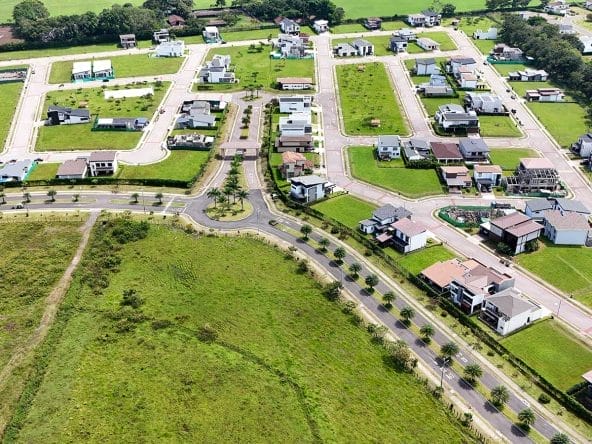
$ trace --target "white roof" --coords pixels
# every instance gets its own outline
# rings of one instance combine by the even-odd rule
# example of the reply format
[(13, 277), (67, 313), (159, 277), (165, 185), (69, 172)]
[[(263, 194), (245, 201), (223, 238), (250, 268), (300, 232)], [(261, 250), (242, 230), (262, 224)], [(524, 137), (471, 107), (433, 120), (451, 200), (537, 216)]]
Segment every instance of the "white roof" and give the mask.
[(75, 62), (73, 63), (72, 74), (82, 73), (91, 71), (91, 67), (92, 65), (90, 61), (82, 61), (80, 62)]
[(218, 33), (218, 28), (215, 26), (206, 26), (205, 29), (206, 32), (209, 33)]
[(93, 62), (93, 67), (95, 72), (98, 71), (107, 71), (112, 69), (112, 64), (110, 59), (105, 59), (107, 60), (97, 60)]
[(105, 125), (106, 124), (112, 124), (113, 122), (113, 118), (100, 118), (97, 120), (97, 124), (101, 125), (101, 124)]

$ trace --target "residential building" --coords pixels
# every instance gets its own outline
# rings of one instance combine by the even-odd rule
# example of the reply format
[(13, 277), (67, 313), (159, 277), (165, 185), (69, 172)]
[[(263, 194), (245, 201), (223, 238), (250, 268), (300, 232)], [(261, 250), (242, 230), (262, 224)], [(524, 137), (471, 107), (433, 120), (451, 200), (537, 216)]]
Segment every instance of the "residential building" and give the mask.
[(475, 30), (472, 35), (473, 39), (478, 40), (496, 40), (498, 36), (498, 29), (494, 27), (490, 27), (487, 31), (484, 31), (480, 29)]
[(91, 153), (88, 163), (89, 163), (90, 175), (94, 177), (98, 176), (113, 175), (117, 170), (118, 166), (117, 157), (117, 153), (114, 151), (97, 151)]
[(527, 68), (522, 71), (513, 71), (508, 73), (508, 79), (511, 81), (519, 81), (526, 82), (533, 81), (542, 82), (547, 81), (548, 77), (548, 73), (544, 70), (540, 69), (535, 69)]
[(459, 163), (463, 163), (463, 158), (458, 146), (456, 143), (448, 142), (431, 142), (431, 150), (434, 157), (437, 162), (441, 164)]
[(124, 49), (128, 49), (135, 48), (137, 47), (137, 43), (136, 39), (135, 34), (123, 34), (119, 36), (120, 38), (120, 46)]
[(279, 56), (285, 58), (301, 58), (305, 57), (308, 53), (306, 44), (303, 39), (296, 35), (286, 34), (279, 34), (278, 38), (273, 43), (274, 47), (279, 51)]
[[(397, 250), (404, 253), (408, 253), (425, 247), (427, 242), (427, 230), (425, 226), (419, 222), (411, 220), (407, 218), (402, 218), (390, 225), (393, 230), (390, 242)], [(379, 236), (377, 239), (380, 243)]]
[(388, 229), (392, 223), (404, 218), (411, 218), (412, 213), (403, 207), (396, 207), (391, 204), (387, 204), (374, 210), (371, 218), (360, 221), (359, 226), (360, 230), (366, 234), (371, 234), (384, 231)]
[(436, 63), (435, 58), (417, 58), (415, 61), (415, 74), (419, 76), (426, 76), (434, 74), (440, 74), (440, 70)]
[(311, 172), (314, 166), (313, 162), (307, 159), (303, 154), (295, 152), (288, 151), (283, 153), (282, 154), (282, 163), (279, 168), (281, 174), (284, 179), (300, 176)]
[(583, 46), (582, 53), (583, 54), (588, 54), (592, 53), (592, 37), (590, 36), (582, 35), (578, 37)]
[(475, 164), (473, 172), (473, 178), (477, 189), (481, 192), (490, 192), (493, 188), (501, 185), (501, 180), (503, 176), (502, 168), (498, 165), (489, 165)]
[(583, 158), (589, 159), (592, 154), (592, 133), (588, 133), (579, 137), (577, 141), (571, 146), (571, 150), (578, 155)]
[(82, 179), (86, 177), (88, 170), (87, 157), (79, 157), (79, 158), (67, 160), (61, 164), (58, 168), (56, 176), (59, 179)]
[(310, 203), (323, 198), (328, 194), (330, 194), (334, 186), (325, 179), (316, 175), (308, 175), (306, 176), (301, 176), (290, 179), (291, 185), (291, 189), (290, 193), (293, 198), (297, 200), (302, 201), (305, 203)]
[(430, 10), (425, 10), (420, 13), (407, 16), (407, 23), (412, 26), (417, 27), (429, 27), (436, 26), (440, 25), (441, 19), (441, 15), (434, 11)]
[(366, 56), (374, 54), (374, 47), (371, 43), (366, 40), (362, 39), (356, 39), (350, 43), (346, 42), (341, 43), (335, 46), (333, 49), (334, 54), (341, 57), (354, 56)]
[(184, 41), (180, 40), (175, 40), (173, 41), (163, 42), (157, 46), (156, 51), (156, 57), (183, 57), (185, 50), (185, 46)]
[(46, 125), (76, 124), (89, 123), (90, 121), (90, 111), (87, 109), (76, 109), (54, 105), (49, 105), (47, 113), (47, 118)]
[(513, 255), (521, 253), (526, 250), (526, 244), (531, 241), (538, 239), (544, 227), (523, 213), (519, 212), (515, 212), (493, 219), (480, 225), (481, 231), (488, 235), (489, 239), (497, 243), (501, 242), (507, 245)]
[(523, 61), (524, 57), (523, 51), (519, 48), (515, 47), (511, 47), (503, 43), (500, 43), (495, 45), (492, 51), (492, 56), (496, 59), (502, 61)]
[(392, 36), (398, 36), (403, 38), (408, 42), (416, 41), (417, 37), (417, 33), (413, 29), (409, 28), (403, 28), (401, 29), (393, 32)]
[(519, 291), (513, 288), (509, 288), (499, 293), (486, 298), (484, 307), (480, 315), (481, 319), (491, 326), (500, 335), (504, 336), (526, 326), (539, 319), (547, 315), (548, 312), (539, 305), (530, 300), (523, 297)]
[(280, 89), (285, 90), (303, 90), (312, 89), (313, 85), (312, 78), (294, 77), (286, 77), (282, 78), (277, 78), (276, 81)]
[(203, 31), (202, 32), (203, 37), (206, 43), (219, 43), (222, 41), (218, 28), (215, 26), (205, 26)]
[(463, 261), (455, 258), (450, 260), (437, 262), (421, 271), (419, 277), (430, 286), (440, 293), (449, 292), (451, 284), (454, 280), (461, 277), (471, 270), (479, 266), (483, 266), (481, 263), (474, 259), (470, 259)]
[(313, 28), (316, 33), (320, 34), (328, 31), (329, 29), (328, 21), (326, 20), (315, 20), (313, 23)]
[(475, 137), (471, 138), (464, 137), (459, 139), (459, 149), (465, 161), (470, 162), (489, 162), (489, 154), (490, 150), (483, 138), (477, 137), (476, 139)]
[(278, 129), (281, 136), (297, 136), (312, 135), (312, 124), (311, 115), (308, 113), (294, 113), (289, 116), (282, 116), (279, 120)]
[(408, 45), (408, 40), (401, 36), (393, 34), (390, 39), (389, 42), (389, 46), (390, 50), (396, 53), (405, 52), (407, 51)]
[(447, 72), (451, 73), (456, 75), (460, 73), (461, 68), (465, 68), (465, 72), (474, 72), (477, 67), (477, 63), (474, 58), (468, 57), (453, 57), (447, 62), (446, 66)]
[(107, 59), (97, 60), (93, 61), (92, 65), (93, 77), (95, 80), (110, 79), (114, 78), (114, 71), (112, 65), (111, 60)]
[(564, 92), (558, 88), (541, 88), (534, 90), (526, 90), (525, 97), (527, 101), (546, 102), (562, 102), (565, 96)]
[(334, 55), (341, 57), (351, 57), (358, 56), (358, 52), (357, 49), (347, 42), (342, 42), (333, 47), (333, 51)]
[(213, 56), (212, 60), (208, 62), (200, 68), (198, 75), (198, 81), (204, 83), (235, 83), (238, 81), (235, 77), (235, 73), (230, 71), (231, 59), (230, 55), (219, 55), (217, 54)]
[(523, 158), (513, 175), (505, 178), (507, 192), (511, 194), (516, 194), (536, 192), (553, 192), (557, 190), (559, 186), (559, 175), (552, 162), (545, 158)]
[(437, 74), (432, 74), (431, 76), (430, 74), (429, 86), (446, 86), (449, 84), (445, 75)]
[(421, 93), (426, 97), (451, 97), (455, 95), (455, 91), (448, 85), (444, 85), (432, 86), (428, 84), (424, 84), (419, 86), (417, 91)]
[(561, 212), (561, 214), (572, 213), (576, 213), (581, 214), (587, 217), (590, 215), (590, 211), (581, 201), (563, 198), (554, 198), (550, 200), (554, 202), (553, 209), (557, 210)]
[(543, 7), (544, 12), (551, 14), (558, 15), (565, 15), (569, 9), (569, 4), (564, 0), (557, 0), (548, 3)]
[(184, 18), (178, 15), (174, 14), (168, 16), (166, 20), (168, 24), (172, 27), (180, 27), (185, 26), (186, 22)]
[(403, 144), (403, 153), (407, 162), (421, 161), (429, 158), (431, 154), (431, 150), (429, 142), (425, 140), (417, 138), (412, 138)]
[(553, 244), (560, 245), (586, 245), (590, 230), (587, 216), (576, 212), (562, 212), (559, 210), (548, 210), (544, 212), (544, 218), (543, 222), (544, 228), (544, 236), (548, 238)]
[(479, 119), (477, 115), (474, 111), (466, 111), (462, 106), (455, 104), (447, 104), (440, 106), (434, 116), (435, 120), (439, 127), (445, 131), (456, 131), (460, 130), (465, 131), (468, 133), (478, 133), (479, 129)]
[(478, 84), (479, 79), (477, 75), (472, 72), (462, 72), (462, 71), (455, 75), (455, 78), (460, 88), (464, 90), (473, 90), (478, 88), (479, 82)]
[(374, 45), (369, 42), (369, 41), (362, 39), (357, 39), (352, 42), (352, 46), (357, 49), (358, 55), (363, 56), (373, 55), (374, 53)]
[(80, 81), (86, 81), (92, 79), (92, 63), (89, 61), (73, 61), (72, 73), (71, 77), (73, 82)]
[(559, 29), (559, 34), (564, 35), (572, 35), (577, 33), (572, 24), (560, 24), (558, 25)]
[(554, 209), (554, 201), (551, 199), (541, 198), (537, 198), (526, 201), (525, 206), (525, 214), (535, 220), (539, 222), (543, 222), (544, 218), (544, 213), (548, 211)]
[(281, 135), (277, 137), (275, 143), (275, 147), (277, 152), (281, 153), (289, 151), (294, 152), (305, 152), (314, 150), (313, 140), (311, 134), (305, 134), (303, 135)]
[(429, 38), (425, 37), (422, 37), (417, 39), (416, 44), (421, 48), (426, 51), (430, 51), (439, 50), (440, 46), (441, 45), (437, 42)]
[(280, 113), (297, 113), (310, 112), (312, 107), (313, 97), (311, 96), (279, 96), (278, 99), (279, 105), (279, 109)]
[(183, 114), (177, 119), (176, 124), (176, 129), (184, 129), (207, 128), (214, 128), (216, 125), (216, 120), (215, 116), (208, 113), (202, 113), (197, 111), (192, 113)]
[(0, 183), (15, 182), (21, 182), (25, 180), (32, 170), (35, 164), (31, 159), (27, 159), (25, 160), (13, 161), (3, 164), (0, 168)]
[(377, 151), (377, 157), (381, 160), (388, 160), (397, 159), (401, 157), (401, 141), (399, 136), (395, 135), (379, 135), (376, 147)]
[(466, 108), (474, 111), (478, 114), (507, 114), (506, 110), (499, 96), (489, 93), (483, 93), (467, 92), (464, 99)]
[(472, 185), (472, 180), (470, 176), (469, 171), (465, 166), (442, 166), (440, 169), (442, 178), (446, 185), (449, 193), (461, 193), (463, 189), (469, 189)]
[(141, 131), (148, 125), (149, 121), (147, 118), (141, 117), (135, 118), (97, 118), (93, 126), (93, 131), (100, 131), (104, 130), (111, 131)]
[(299, 35), (300, 31), (300, 25), (295, 21), (287, 18), (283, 18), (279, 24), (281, 32), (285, 34), (298, 35)]
[(372, 31), (381, 29), (382, 21), (383, 20), (377, 17), (371, 17), (365, 19), (363, 26), (367, 29)]
[(159, 44), (170, 40), (170, 34), (168, 29), (163, 28), (163, 29), (158, 30), (153, 32), (153, 42), (157, 44)]
[(205, 151), (210, 149), (214, 141), (214, 137), (195, 133), (190, 134), (184, 134), (167, 137), (167, 148), (171, 151), (176, 149)]

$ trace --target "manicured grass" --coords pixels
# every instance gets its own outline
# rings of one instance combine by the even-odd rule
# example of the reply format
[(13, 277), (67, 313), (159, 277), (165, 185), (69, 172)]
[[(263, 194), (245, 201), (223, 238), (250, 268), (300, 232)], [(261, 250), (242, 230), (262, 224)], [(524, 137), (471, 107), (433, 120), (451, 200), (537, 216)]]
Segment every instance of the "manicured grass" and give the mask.
[(522, 134), (518, 128), (516, 122), (509, 116), (486, 116), (483, 115), (479, 116), (480, 126), (480, 134), (484, 137), (520, 137)]
[(560, 389), (565, 391), (582, 380), (580, 376), (592, 368), (592, 351), (556, 322), (552, 320), (547, 320), (538, 323), (507, 338), (502, 340), (502, 344), (536, 370), (544, 377)]
[(6, 83), (0, 84), (0, 152), (3, 149), (6, 142), (17, 104), (22, 90), (23, 84), (22, 82), (15, 82), (11, 83)]
[(130, 84), (125, 87), (138, 88), (153, 86), (155, 92), (153, 98), (130, 98), (123, 100), (104, 100), (103, 88), (91, 88), (74, 90), (54, 91), (48, 94), (45, 101), (43, 115), (46, 115), (47, 107), (51, 104), (74, 107), (78, 107), (81, 102), (87, 102), (87, 106), (91, 113), (91, 123), (82, 124), (40, 127), (36, 149), (40, 151), (81, 150), (133, 149), (141, 138), (142, 132), (126, 131), (91, 131), (95, 117), (151, 117), (161, 102), (168, 87), (169, 82), (163, 82), (161, 86), (149, 84)]
[[(429, 8), (432, 4), (429, 0), (400, 0), (394, 3), (390, 0), (373, 0), (370, 2), (361, 2), (353, 0), (336, 0), (335, 4), (343, 8), (346, 12), (346, 18), (360, 18), (376, 16), (392, 16), (396, 14), (407, 15)], [(486, 3), (482, 0), (463, 0), (454, 3), (457, 11), (483, 10)]]
[[(50, 363), (24, 419), (17, 441), (26, 442), (160, 441), (211, 442), (269, 442), (352, 441), (390, 441), (443, 443), (471, 441), (446, 411), (412, 375), (396, 372), (388, 365), (385, 352), (371, 341), (367, 332), (322, 296), (319, 285), (297, 271), (296, 263), (268, 245), (246, 238), (195, 237), (154, 225), (145, 239), (123, 245), (119, 254), (122, 262), (99, 297), (81, 284), (79, 272), (64, 304), (62, 333), (50, 352)], [(125, 289), (135, 289), (144, 302), (139, 308), (121, 307), (122, 294)], [(197, 339), (206, 325), (218, 335), (211, 343)], [(126, 313), (137, 322), (121, 321), (121, 315)], [(130, 331), (120, 330), (131, 324)]]
[(449, 36), (447, 32), (441, 31), (435, 32), (424, 32), (418, 35), (418, 37), (424, 37), (429, 38), (435, 41), (440, 44), (440, 51), (449, 51), (457, 49), (457, 46)]
[[(126, 55), (109, 58), (112, 62), (116, 78), (121, 78), (159, 75), (176, 73), (185, 59), (184, 57), (152, 57), (146, 54), (138, 54), (134, 55)], [(72, 61), (53, 62), (49, 78), (49, 83), (58, 84), (71, 82), (71, 75), (73, 63)], [(95, 59), (99, 61), (105, 59)]]
[(490, 54), (494, 47), (496, 43), (494, 40), (483, 40), (479, 39), (477, 40), (473, 39), (473, 42), (475, 45), (483, 55), (487, 55)]
[(30, 174), (27, 178), (28, 181), (45, 180), (49, 180), (55, 178), (59, 167), (61, 163), (38, 163)]
[(439, 261), (445, 261), (457, 257), (454, 253), (442, 245), (437, 245), (403, 255), (399, 262), (401, 265), (414, 275), (418, 275), (421, 271)]
[(442, 185), (441, 185), (436, 171), (431, 169), (410, 169), (402, 167), (397, 168), (381, 167), (374, 157), (373, 149), (370, 147), (349, 147), (348, 154), (352, 175), (356, 178), (369, 183), (401, 194), (408, 197), (420, 197), (424, 196), (444, 193)]
[(327, 216), (353, 229), (357, 229), (359, 221), (366, 219), (371, 218), (373, 211), (378, 207), (373, 204), (349, 195), (341, 195), (313, 205), (313, 208), (321, 212)]
[[(371, 31), (366, 28), (360, 23), (352, 23), (348, 24), (343, 24), (331, 27), (330, 32), (333, 34), (362, 33), (361, 32), (367, 33), (367, 35), (371, 35), (373, 31)], [(381, 29), (383, 31), (392, 31), (397, 30), (408, 27), (409, 25), (402, 21), (383, 21)]]
[(255, 50), (245, 46), (239, 47), (228, 47), (211, 49), (207, 55), (205, 61), (211, 60), (215, 54), (226, 55), (230, 55), (232, 64), (235, 70), (235, 75), (239, 82), (235, 84), (196, 84), (196, 88), (201, 85), (214, 90), (236, 91), (243, 90), (250, 85), (262, 84), (265, 89), (271, 90), (276, 88), (276, 79), (279, 77), (310, 77), (314, 80), (315, 76), (313, 59), (294, 60), (274, 60), (270, 59), (271, 46), (266, 44), (262, 46), (258, 45), (256, 46), (262, 50)]
[[(493, 69), (497, 70), (500, 75), (505, 77), (508, 76), (509, 72), (519, 71), (523, 70), (528, 67), (522, 63), (510, 63), (506, 64), (500, 63), (498, 64), (491, 64), (491, 66), (495, 68)], [(524, 82), (522, 83), (529, 84), (533, 82)], [(515, 83), (520, 83), (519, 81)]]
[[(346, 133), (356, 135), (395, 134), (405, 135), (410, 133), (397, 99), (394, 94), (393, 87), (387, 74), (385, 66), (381, 63), (370, 63), (363, 65), (340, 65), (336, 66), (340, 102)], [(380, 127), (372, 127), (370, 123), (372, 119), (380, 119)], [(359, 71), (360, 66), (365, 68)]]
[(492, 163), (500, 166), (504, 172), (513, 172), (519, 164), (519, 158), (539, 157), (538, 151), (526, 148), (492, 148), (490, 151), (490, 159)]
[[(277, 37), (277, 29), (257, 29), (256, 30), (242, 31), (236, 31), (226, 32), (222, 31), (222, 37), (225, 41), (230, 42), (248, 40), (262, 40), (266, 42), (271, 34), (272, 39)], [(203, 43), (203, 37), (201, 43)]]
[(119, 179), (165, 179), (185, 181), (189, 181), (193, 179), (203, 164), (207, 162), (209, 155), (209, 151), (174, 150), (166, 159), (160, 162), (152, 164), (140, 166), (135, 166), (122, 164), (118, 176)]
[(459, 97), (429, 97), (431, 98), (422, 97), (421, 100), (427, 112), (428, 116), (433, 117), (437, 111), (440, 106), (448, 104), (457, 104), (462, 105), (465, 93), (463, 91), (459, 91)]
[(528, 103), (527, 105), (560, 145), (565, 148), (570, 146), (574, 142), (583, 134), (589, 131), (589, 127), (587, 120), (587, 114), (585, 109), (577, 103), (569, 102), (571, 103)]
[[(389, 47), (390, 36), (386, 35), (387, 36), (364, 36), (364, 40), (366, 40), (374, 45), (374, 55), (379, 56), (393, 55), (393, 53)], [(352, 38), (341, 38), (337, 39), (331, 39), (331, 45), (332, 47), (345, 42), (350, 43), (356, 39)], [(347, 59), (353, 57), (341, 57)]]
[(517, 255), (515, 259), (517, 263), (559, 289), (571, 295), (580, 302), (592, 307), (592, 276), (590, 272), (592, 265), (592, 255), (589, 248), (574, 246), (563, 246), (553, 245), (547, 242), (540, 242), (539, 250), (533, 253)]
[(527, 90), (531, 90), (541, 88), (549, 88), (554, 86), (549, 82), (509, 82), (510, 85), (515, 92), (517, 96), (521, 97), (525, 96)]

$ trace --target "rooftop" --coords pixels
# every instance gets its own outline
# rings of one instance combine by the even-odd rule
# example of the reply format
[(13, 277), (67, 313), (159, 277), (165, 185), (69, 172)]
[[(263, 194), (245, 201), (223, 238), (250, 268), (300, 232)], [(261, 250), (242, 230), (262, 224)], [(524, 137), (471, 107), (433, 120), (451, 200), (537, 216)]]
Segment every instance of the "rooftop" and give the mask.
[(550, 200), (542, 198), (536, 198), (538, 199), (533, 199), (526, 201), (526, 207), (535, 212), (546, 210), (551, 210), (553, 207), (553, 202)]
[(562, 209), (567, 212), (574, 212), (579, 213), (590, 214), (589, 210), (581, 201), (568, 199), (564, 198), (556, 198), (555, 201), (557, 205)]
[(546, 158), (541, 157), (539, 158), (521, 158), (520, 161), (521, 166), (525, 169), (555, 169), (554, 165), (550, 160)]
[(546, 223), (552, 226), (557, 230), (589, 230), (590, 228), (587, 217), (582, 214), (573, 212), (567, 212), (563, 214), (558, 210), (548, 210), (544, 212), (544, 216)]
[(428, 267), (421, 272), (422, 275), (437, 285), (441, 288), (448, 286), (455, 278), (459, 278), (465, 274), (469, 270), (480, 263), (472, 259), (462, 262), (456, 258), (450, 260), (436, 263)]
[(60, 165), (57, 171), (57, 176), (83, 175), (87, 169), (87, 158), (79, 158), (67, 160)]
[(326, 179), (316, 175), (309, 175), (305, 176), (302, 176), (294, 178), (290, 178), (292, 183), (300, 184), (306, 186), (311, 186), (328, 183)]
[(412, 221), (406, 218), (403, 218), (390, 225), (394, 228), (407, 236), (412, 237), (422, 233), (426, 231), (426, 227), (422, 224), (420, 222)]
[(391, 204), (387, 204), (374, 210), (373, 215), (374, 218), (384, 220), (384, 219), (393, 218), (400, 219), (405, 218), (411, 216), (411, 212), (402, 207), (396, 207)]
[(539, 306), (524, 298), (518, 290), (514, 288), (509, 288), (486, 298), (486, 301), (491, 303), (496, 306), (499, 311), (508, 317), (512, 318), (523, 313), (539, 309)]
[(474, 166), (474, 172), (477, 173), (495, 173), (502, 174), (502, 168), (498, 165), (486, 165), (478, 164)]
[(278, 83), (282, 83), (283, 84), (287, 83), (294, 84), (312, 84), (312, 78), (300, 77), (281, 77), (283, 78), (278, 78), (276, 79)]
[(432, 142), (431, 145), (433, 155), (437, 159), (455, 159), (462, 160), (462, 156), (458, 147), (455, 143), (449, 142)]
[(96, 151), (91, 153), (89, 160), (91, 162), (111, 162), (115, 161), (116, 155), (117, 153), (114, 151)]

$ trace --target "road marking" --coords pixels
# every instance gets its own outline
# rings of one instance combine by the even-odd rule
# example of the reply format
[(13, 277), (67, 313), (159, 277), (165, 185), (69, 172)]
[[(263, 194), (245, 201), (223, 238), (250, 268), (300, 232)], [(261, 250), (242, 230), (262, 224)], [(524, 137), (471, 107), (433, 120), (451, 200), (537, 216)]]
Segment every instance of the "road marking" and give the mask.
[(168, 210), (171, 205), (174, 201), (175, 200), (175, 196), (173, 196), (173, 198), (169, 201), (164, 209), (163, 209), (161, 214), (165, 214)]

